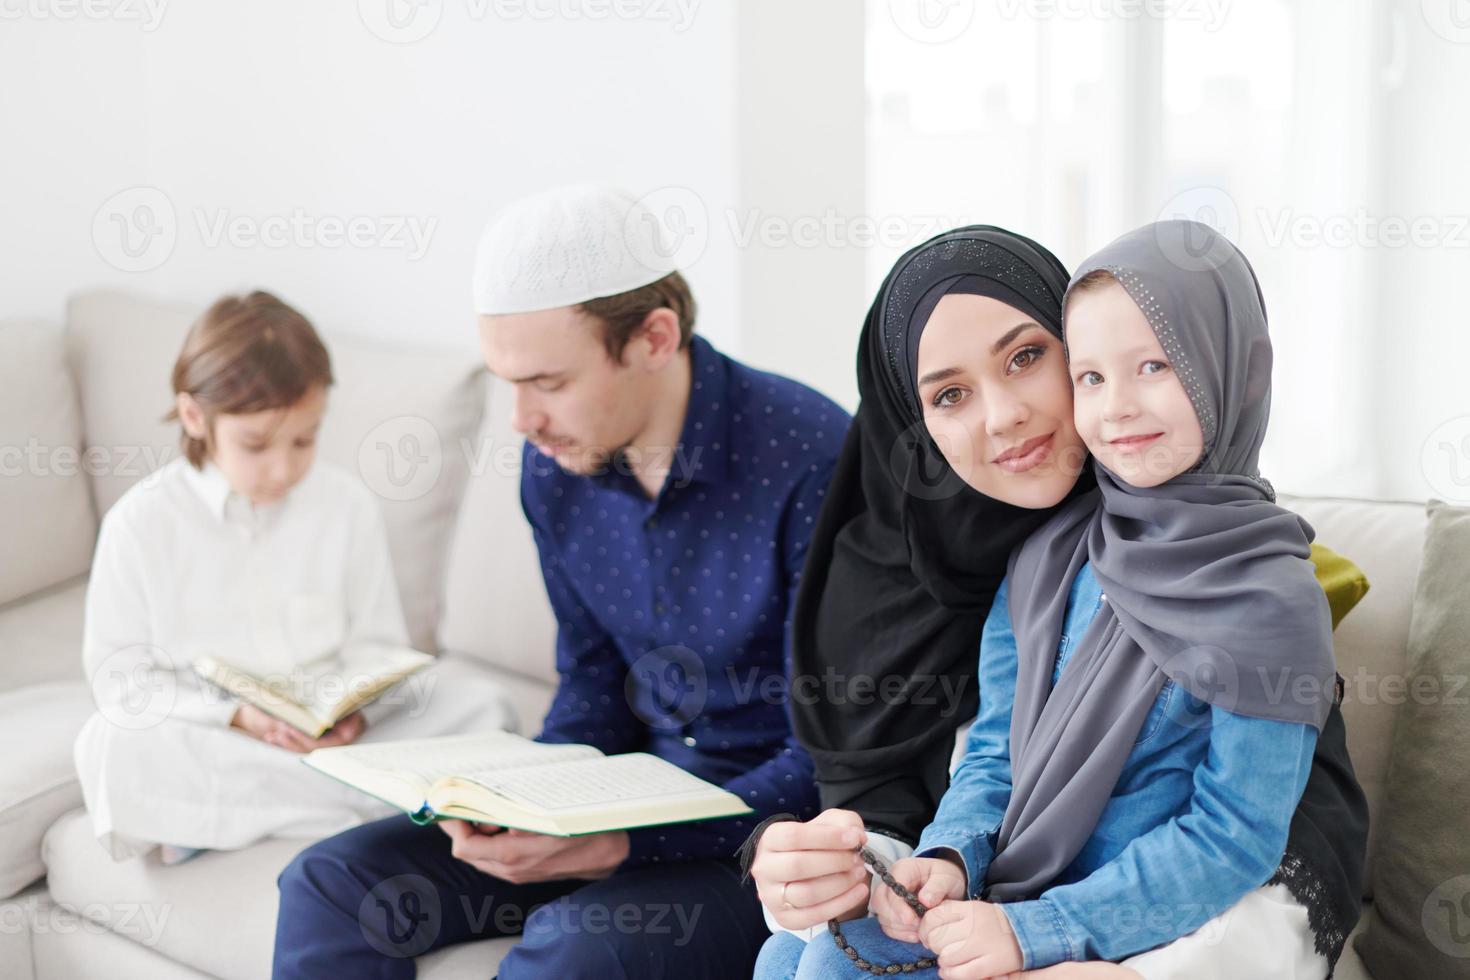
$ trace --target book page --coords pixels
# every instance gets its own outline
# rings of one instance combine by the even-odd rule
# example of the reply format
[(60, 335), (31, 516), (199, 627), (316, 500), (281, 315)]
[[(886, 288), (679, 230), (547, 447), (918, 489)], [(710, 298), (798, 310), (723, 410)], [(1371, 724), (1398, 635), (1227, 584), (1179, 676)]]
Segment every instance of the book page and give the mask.
[(302, 668), (303, 699), (301, 703), (318, 719), (334, 722), (354, 710), (372, 701), (409, 675), (433, 663), (434, 659), (431, 655), (407, 648), (376, 647), (368, 651), (357, 651), (351, 656), (334, 655)]
[(507, 798), (521, 806), (550, 813), (603, 808), (624, 804), (645, 806), (662, 802), (672, 803), (722, 790), (660, 758), (642, 753), (564, 762), (553, 766), (537, 766), (515, 770), (465, 770), (458, 773), (459, 777)]
[(538, 767), (550, 763), (603, 757), (596, 748), (584, 745), (544, 744), (507, 732), (491, 732), (479, 734), (378, 743), (363, 743), (316, 751), (343, 754), (360, 767), (387, 771), (406, 776), (430, 786), (441, 778), (463, 775), (470, 771), (491, 774), (520, 767)]

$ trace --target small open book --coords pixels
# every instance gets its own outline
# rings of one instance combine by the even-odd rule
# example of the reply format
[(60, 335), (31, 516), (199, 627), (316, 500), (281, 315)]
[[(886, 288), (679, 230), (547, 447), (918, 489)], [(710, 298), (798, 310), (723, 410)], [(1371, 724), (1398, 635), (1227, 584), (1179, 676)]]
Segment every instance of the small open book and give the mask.
[(195, 672), (205, 680), (314, 738), (318, 737), (342, 719), (380, 697), (408, 676), (434, 662), (434, 656), (416, 650), (392, 648), (374, 652), (370, 659), (355, 658), (350, 661), (331, 656), (323, 664), (313, 664), (287, 677), (263, 677), (209, 656), (200, 657), (191, 663)]
[(638, 752), (607, 757), (591, 745), (543, 744), (505, 731), (317, 749), (303, 757), (305, 764), (405, 811), (420, 825), (444, 819), (459, 819), (558, 836), (572, 836), (645, 826), (738, 816), (752, 812), (738, 797), (658, 757)]

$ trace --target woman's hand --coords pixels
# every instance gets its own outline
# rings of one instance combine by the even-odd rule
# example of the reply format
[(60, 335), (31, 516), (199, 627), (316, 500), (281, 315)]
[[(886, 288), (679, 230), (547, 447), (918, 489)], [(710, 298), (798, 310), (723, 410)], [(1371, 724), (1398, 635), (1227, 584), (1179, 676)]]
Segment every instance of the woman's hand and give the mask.
[(869, 874), (856, 851), (868, 837), (861, 818), (852, 811), (830, 808), (808, 822), (787, 821), (770, 824), (761, 836), (751, 870), (761, 901), (784, 929), (804, 929), (833, 918), (844, 919), (866, 914)]
[[(889, 870), (893, 878), (915, 895), (926, 908), (932, 909), (948, 900), (966, 898), (966, 873), (949, 860), (911, 857), (896, 862)], [(884, 933), (895, 940), (912, 943), (920, 942), (920, 919), (910, 906), (891, 889), (885, 886), (878, 889), (871, 906)]]
[(251, 704), (241, 704), (231, 720), (230, 725), (263, 742), (289, 751), (304, 753), (320, 748), (349, 744), (359, 739), (365, 730), (366, 723), (360, 712), (354, 712), (340, 720), (336, 725), (318, 738), (312, 738)]
[(1023, 955), (1008, 920), (999, 905), (988, 902), (948, 900), (931, 909), (919, 923), (919, 942), (936, 954), (941, 980), (986, 980), (1015, 973), (1023, 967)]

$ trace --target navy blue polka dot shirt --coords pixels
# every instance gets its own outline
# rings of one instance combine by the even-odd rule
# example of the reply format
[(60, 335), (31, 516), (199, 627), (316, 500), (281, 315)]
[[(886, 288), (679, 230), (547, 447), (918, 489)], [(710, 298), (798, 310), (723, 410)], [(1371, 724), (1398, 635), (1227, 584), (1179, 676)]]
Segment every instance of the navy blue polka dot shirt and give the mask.
[(634, 829), (627, 865), (730, 856), (763, 817), (786, 810), (808, 820), (818, 808), (810, 758), (792, 736), (787, 708), (788, 630), (797, 583), (817, 515), (850, 419), (842, 408), (805, 385), (737, 363), (696, 335), (691, 344), (692, 388), (675, 462), (657, 497), (651, 499), (624, 465), (593, 476), (570, 475), (528, 443), (523, 456), (521, 501), (534, 533), (548, 594), (559, 625), (555, 658), (560, 682), (539, 740), (590, 744), (607, 753), (642, 751), (657, 755), (738, 795), (755, 813), (745, 818)]

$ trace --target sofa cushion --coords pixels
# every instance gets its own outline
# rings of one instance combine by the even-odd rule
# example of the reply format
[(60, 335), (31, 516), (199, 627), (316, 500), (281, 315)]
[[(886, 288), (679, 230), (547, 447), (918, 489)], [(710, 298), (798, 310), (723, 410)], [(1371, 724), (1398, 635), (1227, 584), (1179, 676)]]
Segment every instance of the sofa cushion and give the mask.
[(212, 980), (207, 975), (169, 959), (149, 946), (150, 931), (159, 923), (146, 917), (149, 910), (124, 909), (122, 916), (128, 923), (125, 935), (114, 932), (105, 925), (45, 898), (33, 908), (32, 952), (35, 980), (69, 980), (75, 978), (104, 976), (109, 980)]
[[(434, 650), (447, 550), (469, 466), (462, 447), (478, 428), (483, 399), (483, 371), (472, 353), (425, 350), (404, 351), (335, 334), (318, 324), (331, 351), (335, 378), (320, 439), (320, 455), (355, 471), (380, 499), (410, 635), (416, 647)], [(201, 309), (194, 305), (163, 303), (123, 292), (101, 291), (75, 295), (68, 304), (67, 345), (80, 392), (86, 442), (110, 454), (111, 464), (91, 479), (99, 513), (104, 513), (129, 486), (178, 454), (178, 425), (160, 420), (172, 404), (170, 372), (187, 330)]]
[[(445, 648), (473, 655), (499, 668), (550, 683), (556, 682), (554, 647), (556, 626), (546, 594), (532, 533), (521, 511), (519, 489), (523, 440), (510, 426), (512, 391), (506, 383), (490, 377), (480, 430), (470, 452), (473, 467), (450, 552), (440, 639)], [(539, 718), (523, 718), (523, 727), (539, 731)]]
[(43, 883), (38, 883), (17, 896), (0, 901), (0, 974), (8, 980), (35, 980), (32, 938), (37, 922), (41, 920), (49, 903)]
[[(84, 810), (76, 809), (57, 821), (45, 838), (50, 894), (55, 901), (148, 946), (162, 956), (208, 975), (229, 980), (269, 977), (278, 903), (277, 875), (309, 841), (272, 839), (239, 851), (210, 851), (180, 865), (163, 867), (156, 853), (115, 863), (96, 841)], [(434, 980), (489, 976), (514, 939), (480, 941), (422, 956), (418, 976)]]
[(58, 328), (30, 322), (10, 321), (0, 323), (0, 605), (84, 573), (89, 566), (97, 527), (86, 471), (90, 463), (82, 454), (82, 431), (76, 391), (67, 365), (62, 331)]
[(0, 693), (0, 744), (7, 747), (7, 762), (0, 769), (0, 897), (12, 896), (45, 874), (41, 845), (44, 834), (56, 819), (81, 803), (81, 793), (72, 761), (72, 748), (77, 732), (94, 708), (88, 686), (79, 680), (36, 685)]
[(1466, 746), (1470, 744), (1470, 712), (1465, 709), (1470, 671), (1470, 606), (1465, 601), (1465, 582), (1470, 579), (1470, 509), (1430, 502), (1422, 568), (1415, 597), (1409, 644), (1408, 679), (1413, 696), (1399, 711), (1394, 733), (1381, 832), (1394, 845), (1379, 856), (1374, 873), (1374, 911), (1357, 948), (1365, 963), (1381, 974), (1470, 980), (1470, 836), (1465, 835), (1466, 815), (1470, 813), (1470, 772), (1465, 763)]
[(1362, 908), (1360, 918), (1354, 930), (1345, 944), (1340, 958), (1333, 973), (1334, 980), (1375, 980), (1363, 962), (1356, 949), (1357, 938), (1364, 930), (1372, 909), (1371, 903), (1365, 903)]
[(46, 835), (44, 845), (50, 894), (56, 901), (147, 945), (168, 957), (207, 974), (223, 978), (247, 978), (269, 976), (277, 903), (275, 878), (307, 841), (279, 839), (269, 840), (239, 851), (208, 852), (178, 866), (162, 867), (157, 852), (116, 863), (97, 841), (84, 809), (76, 809), (59, 818)]
[(1390, 740), (1399, 706), (1406, 700), (1406, 649), (1413, 598), (1423, 544), (1425, 520), (1422, 505), (1313, 498), (1282, 498), (1281, 504), (1301, 514), (1314, 526), (1318, 541), (1356, 563), (1371, 584), (1368, 592), (1333, 633), (1339, 670), (1346, 682), (1343, 709), (1351, 758), (1370, 805), (1370, 836), (1365, 891), (1371, 896), (1372, 870), (1379, 848)]
[(44, 682), (83, 679), (81, 645), (86, 578), (73, 580), (0, 607), (0, 692)]

